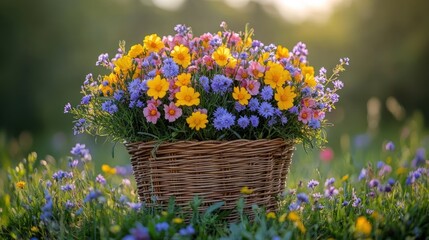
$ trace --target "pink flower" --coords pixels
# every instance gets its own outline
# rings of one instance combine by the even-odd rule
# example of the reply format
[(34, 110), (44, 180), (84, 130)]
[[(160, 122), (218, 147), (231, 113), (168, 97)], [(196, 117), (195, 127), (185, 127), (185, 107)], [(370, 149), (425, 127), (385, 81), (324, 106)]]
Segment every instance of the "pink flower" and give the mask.
[(305, 124), (306, 124), (310, 121), (312, 117), (312, 113), (311, 109), (307, 108), (304, 107), (301, 111), (298, 116), (298, 120), (304, 123)]
[(313, 112), (313, 119), (322, 120), (325, 118), (325, 112), (317, 110), (316, 110), (314, 111)]
[(203, 62), (203, 63), (207, 69), (208, 70), (209, 70), (213, 69), (213, 65), (214, 61), (211, 57), (212, 56), (206, 55), (202, 58)]
[(235, 79), (241, 81), (248, 79), (249, 75), (247, 71), (241, 66), (240, 66), (237, 72)]
[(245, 83), (245, 87), (249, 94), (253, 96), (258, 94), (259, 92), (260, 86), (260, 82), (256, 80), (246, 80)]
[(306, 98), (302, 100), (302, 105), (307, 108), (312, 108), (314, 107), (316, 103), (314, 99), (310, 98)]
[(254, 78), (258, 78), (262, 77), (265, 70), (264, 66), (263, 66), (257, 62), (251, 60), (249, 68), (247, 69), (248, 73), (254, 77)]
[(334, 155), (334, 153), (332, 149), (330, 148), (324, 148), (326, 149), (322, 149), (319, 154), (320, 159), (324, 162), (329, 162), (333, 159)]
[(152, 98), (153, 99), (151, 99), (147, 101), (147, 105), (154, 105), (156, 107), (160, 106), (162, 103), (159, 99), (156, 99), (156, 100)]
[(145, 116), (147, 121), (153, 123), (155, 125), (160, 116), (160, 114), (157, 108), (154, 104), (148, 104), (148, 106), (143, 109), (144, 116)]
[(170, 102), (169, 106), (164, 104), (165, 120), (166, 118), (169, 122), (173, 122), (179, 118), (182, 114), (182, 109), (177, 107), (173, 102)]

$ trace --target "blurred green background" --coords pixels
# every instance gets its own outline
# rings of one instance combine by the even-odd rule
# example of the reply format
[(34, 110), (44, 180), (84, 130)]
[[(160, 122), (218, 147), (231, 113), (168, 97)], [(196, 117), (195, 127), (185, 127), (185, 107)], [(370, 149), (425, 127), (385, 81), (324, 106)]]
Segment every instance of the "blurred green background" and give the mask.
[[(98, 139), (88, 136), (73, 136), (71, 116), (63, 114), (63, 107), (69, 101), (73, 106), (80, 102), (80, 87), (87, 73), (99, 74), (102, 69), (95, 66), (98, 55), (107, 52), (112, 57), (115, 53), (120, 39), (130, 44), (141, 42), (145, 35), (155, 33), (159, 35), (173, 34), (173, 27), (179, 23), (192, 27), (195, 35), (220, 30), (219, 23), (225, 20), (231, 29), (241, 31), (248, 22), (255, 30), (255, 38), (265, 43), (281, 44), (291, 49), (299, 41), (305, 42), (310, 51), (309, 62), (317, 68), (324, 66), (331, 70), (340, 57), (350, 57), (351, 65), (342, 76), (345, 86), (336, 112), (328, 117), (336, 126), (328, 131), (331, 146), (335, 149), (350, 142), (357, 144), (380, 131), (384, 132), (383, 138), (389, 138), (391, 129), (402, 124), (406, 118), (416, 111), (420, 112), (419, 119), (429, 119), (429, 96), (427, 92), (429, 48), (429, 2), (424, 0), (403, 1), (373, 0), (196, 0), (43, 0), (37, 1), (3, 0), (0, 4), (1, 45), (0, 85), (0, 145), (6, 146), (2, 154), (18, 156), (20, 151), (37, 150), (41, 155), (50, 154), (62, 157), (77, 142), (83, 142), (91, 146), (101, 159), (112, 161), (110, 156), (112, 143), (104, 143), (104, 139)], [(116, 163), (127, 163), (128, 159), (122, 145), (118, 143), (116, 150), (120, 156)]]

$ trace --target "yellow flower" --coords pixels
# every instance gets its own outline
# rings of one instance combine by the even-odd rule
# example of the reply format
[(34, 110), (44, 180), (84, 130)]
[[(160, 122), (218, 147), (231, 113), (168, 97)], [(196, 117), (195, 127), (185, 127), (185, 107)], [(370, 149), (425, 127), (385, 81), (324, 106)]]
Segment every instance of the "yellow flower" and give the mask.
[(234, 87), (234, 92), (232, 94), (233, 98), (239, 102), (242, 106), (248, 105), (248, 102), (251, 97), (251, 96), (245, 88), (241, 87)]
[(102, 92), (103, 96), (111, 96), (113, 94), (113, 90), (111, 86), (109, 85), (100, 84), (99, 86), (99, 90)]
[(229, 60), (226, 66), (228, 68), (235, 69), (238, 62), (239, 61), (235, 58), (231, 56), (229, 59)]
[(179, 224), (183, 223), (184, 220), (181, 218), (176, 217), (175, 219), (174, 217), (172, 221), (174, 222), (172, 223)]
[(33, 232), (37, 233), (38, 231), (39, 233), (39, 228), (36, 226), (32, 226), (30, 230)]
[(288, 71), (284, 69), (282, 65), (276, 63), (272, 63), (271, 65), (270, 63), (270, 68), (265, 74), (264, 83), (271, 86), (274, 89), (278, 87), (281, 87), (287, 80), (291, 80), (291, 76), (289, 72)]
[(246, 185), (245, 187), (241, 188), (240, 193), (247, 195), (249, 195), (253, 193), (254, 191), (253, 189), (249, 189)]
[(348, 175), (344, 175), (341, 179), (342, 182), (343, 180), (343, 182), (348, 180), (349, 179), (349, 175), (347, 174)]
[(278, 219), (279, 223), (281, 223), (285, 222), (287, 216), (286, 213), (282, 214)]
[(142, 45), (140, 44), (135, 44), (137, 45), (133, 45), (130, 49), (128, 53), (128, 56), (132, 58), (136, 58), (136, 57), (141, 55), (144, 51), (144, 49)]
[(296, 220), (295, 225), (301, 232), (302, 233), (304, 234), (306, 231), (306, 229), (303, 223), (301, 222), (303, 221), (297, 221)]
[(403, 167), (399, 167), (396, 171), (396, 174), (399, 175), (403, 174), (407, 172), (407, 168)]
[(315, 81), (314, 75), (306, 74), (305, 77), (305, 81), (304, 79), (305, 84), (311, 88), (313, 88), (317, 85), (316, 80)]
[(20, 181), (16, 182), (16, 187), (20, 189), (23, 189), (25, 187), (26, 183), (23, 181)]
[(148, 90), (147, 92), (148, 96), (152, 97), (155, 99), (162, 98), (166, 95), (167, 91), (169, 88), (169, 84), (167, 80), (163, 78), (160, 77), (160, 75), (158, 75), (153, 79), (148, 81), (147, 84)]
[(207, 115), (200, 112), (193, 112), (191, 116), (189, 116), (186, 120), (189, 125), (190, 128), (193, 129), (195, 128), (198, 132), (201, 129), (207, 128), (206, 127), (207, 122), (208, 124)]
[(266, 52), (262, 54), (258, 60), (258, 61), (261, 65), (265, 65), (265, 61), (267, 61), (270, 55), (270, 53), (268, 52)]
[(226, 65), (227, 63), (229, 58), (231, 58), (231, 56), (230, 49), (224, 46), (220, 46), (214, 53), (213, 51), (212, 57), (218, 65), (222, 67)]
[(168, 216), (168, 212), (164, 211), (162, 211), (161, 214), (163, 216)]
[(384, 220), (384, 219), (383, 215), (380, 214), (376, 211), (374, 211), (371, 215), (372, 218), (379, 222), (385, 221)]
[(191, 61), (191, 56), (190, 58), (189, 50), (186, 46), (182, 45), (178, 46), (175, 46), (173, 50), (172, 52), (171, 50), (171, 55), (173, 58), (174, 62), (180, 65), (184, 68), (185, 68), (190, 65)]
[(296, 212), (293, 211), (289, 213), (287, 218), (288, 218), (289, 221), (294, 221), (292, 222), (299, 221), (300, 221), (300, 217), (299, 216)]
[(301, 73), (304, 77), (305, 76), (308, 74), (311, 76), (314, 76), (314, 68), (311, 66), (302, 66), (301, 69)]
[(132, 58), (126, 55), (125, 55), (115, 61), (114, 63), (115, 67), (115, 72), (120, 73), (118, 72), (126, 73), (133, 68), (133, 63)]
[(109, 228), (110, 232), (111, 232), (115, 234), (119, 232), (120, 232), (121, 228), (119, 225), (113, 225)]
[(371, 233), (372, 229), (372, 226), (370, 222), (363, 216), (361, 216), (357, 218), (355, 226), (355, 234), (359, 235), (363, 235), (367, 236)]
[(269, 212), (266, 214), (266, 218), (269, 219), (276, 219), (276, 214), (273, 212)]
[(111, 174), (115, 174), (116, 172), (116, 168), (113, 168), (106, 164), (103, 164), (101, 168), (104, 173)]
[(189, 73), (183, 73), (177, 76), (177, 82), (176, 80), (175, 85), (180, 87), (183, 86), (187, 86), (191, 83), (190, 79), (191, 81), (191, 74)]
[(288, 58), (289, 56), (289, 50), (287, 48), (280, 45), (277, 48), (276, 54), (276, 58), (279, 59), (284, 58)]
[(176, 106), (183, 106), (181, 105), (191, 106), (200, 104), (200, 98), (199, 100), (200, 93), (196, 92), (195, 92), (194, 88), (185, 86), (180, 87), (180, 91), (176, 93), (175, 97), (177, 98)]
[(293, 107), (293, 102), (296, 95), (293, 91), (294, 91), (294, 88), (290, 86), (285, 87), (287, 88), (278, 87), (275, 94), (275, 100), (279, 101), (278, 102), (278, 106), (280, 110), (286, 110), (292, 107)]
[(158, 52), (165, 47), (165, 46), (160, 37), (156, 34), (152, 34), (145, 37), (143, 42), (144, 44), (144, 48), (148, 50), (150, 52)]

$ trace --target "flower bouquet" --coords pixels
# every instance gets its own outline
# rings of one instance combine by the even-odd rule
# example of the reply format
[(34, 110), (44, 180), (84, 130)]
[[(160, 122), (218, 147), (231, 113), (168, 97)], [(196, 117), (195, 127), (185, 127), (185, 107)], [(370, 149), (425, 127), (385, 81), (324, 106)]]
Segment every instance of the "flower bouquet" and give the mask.
[(145, 36), (142, 43), (133, 45), (127, 50), (124, 42), (120, 42), (118, 52), (111, 60), (107, 54), (101, 54), (95, 65), (107, 68), (108, 74), (95, 78), (89, 73), (82, 87), (83, 98), (78, 106), (66, 105), (65, 112), (71, 112), (76, 119), (74, 129), (75, 134), (85, 132), (124, 142), (130, 154), (141, 200), (148, 204), (165, 204), (172, 195), (178, 204), (184, 207), (197, 194), (208, 204), (224, 200), (226, 209), (235, 203), (241, 194), (247, 194), (247, 201), (271, 208), (276, 207), (275, 197), (283, 191), (295, 143), (317, 146), (325, 142), (324, 128), (329, 125), (324, 115), (333, 109), (339, 98), (337, 91), (344, 86), (338, 77), (348, 63), (348, 58), (341, 59), (329, 78), (323, 67), (316, 76), (315, 69), (308, 62), (306, 45), (300, 42), (291, 51), (280, 45), (266, 45), (253, 38), (253, 29), (246, 28), (244, 32), (231, 32), (223, 22), (219, 33), (207, 33), (194, 37), (190, 27), (178, 24), (174, 29), (176, 35), (161, 37), (155, 34)]

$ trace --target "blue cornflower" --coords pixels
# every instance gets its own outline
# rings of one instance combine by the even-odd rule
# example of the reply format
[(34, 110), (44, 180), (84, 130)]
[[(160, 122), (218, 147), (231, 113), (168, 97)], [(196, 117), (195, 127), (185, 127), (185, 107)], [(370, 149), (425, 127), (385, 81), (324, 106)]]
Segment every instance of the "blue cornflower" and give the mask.
[(137, 78), (133, 80), (128, 84), (128, 91), (130, 95), (130, 100), (133, 101), (137, 100), (140, 96), (142, 90), (143, 91), (142, 81), (138, 78)]
[(171, 78), (177, 76), (179, 72), (179, 68), (177, 64), (170, 58), (166, 58), (163, 62), (164, 66), (163, 64), (162, 70), (163, 74), (166, 78)]
[(241, 117), (237, 120), (237, 124), (242, 128), (244, 129), (245, 128), (249, 126), (250, 121), (248, 117), (247, 116), (243, 116)]
[(53, 216), (52, 214), (53, 204), (51, 196), (47, 190), (44, 191), (45, 197), (45, 203), (41, 209), (42, 211), (40, 218), (42, 221), (46, 223), (52, 220)]
[(370, 180), (369, 184), (368, 182), (369, 187), (374, 188), (374, 187), (378, 187), (380, 184), (379, 180), (375, 179), (371, 179), (373, 180)]
[(71, 202), (73, 201), (67, 200), (65, 204), (64, 205), (65, 209), (68, 210), (69, 210), (75, 207), (75, 203)]
[(302, 97), (307, 97), (311, 95), (311, 89), (308, 87), (306, 87), (301, 90)]
[(195, 229), (191, 226), (193, 225), (189, 225), (185, 228), (183, 228), (179, 230), (179, 234), (182, 236), (189, 236), (194, 234), (195, 233)]
[(259, 118), (255, 115), (251, 115), (249, 118), (250, 122), (253, 127), (257, 127), (259, 124)]
[(263, 100), (268, 101), (272, 99), (273, 95), (273, 90), (270, 86), (266, 86), (261, 90), (260, 94)]
[(235, 110), (238, 112), (240, 112), (246, 109), (246, 106), (245, 105), (241, 105), (239, 102), (235, 102)]
[(390, 186), (393, 186), (394, 185), (396, 181), (392, 178), (389, 178), (388, 181), (387, 181)]
[(90, 191), (86, 197), (85, 196), (84, 203), (91, 202), (91, 201), (96, 199), (102, 196), (102, 193), (98, 190), (94, 190)]
[(141, 209), (142, 205), (142, 203), (136, 203), (128, 202), (127, 204), (132, 210), (139, 211)]
[(228, 113), (228, 112), (225, 108), (221, 107), (218, 107), (213, 114), (215, 118)]
[(75, 135), (76, 135), (84, 132), (85, 130), (85, 126), (86, 120), (83, 118), (81, 118), (79, 119), (75, 121), (74, 120), (75, 124), (73, 128), (74, 134)]
[(157, 224), (156, 224), (155, 228), (157, 232), (166, 231), (168, 230), (169, 226), (170, 225), (166, 222), (162, 222)]
[(256, 111), (259, 107), (259, 102), (257, 98), (251, 98), (249, 101), (248, 106), (251, 111)]
[(183, 36), (183, 37), (187, 36), (187, 35), (191, 30), (191, 28), (184, 26), (186, 25), (179, 24), (174, 27), (174, 31), (179, 35)]
[(218, 36), (217, 35), (213, 37), (210, 41), (211, 42), (209, 42), (212, 47), (217, 47), (221, 45), (222, 45), (222, 39)]
[(106, 184), (106, 179), (100, 174), (98, 174), (96, 178), (96, 182), (97, 182), (103, 185)]
[(377, 167), (378, 169), (382, 168), (385, 164), (383, 161), (378, 161), (377, 163)]
[(395, 147), (394, 143), (391, 141), (390, 141), (386, 143), (385, 148), (387, 151), (394, 151)]
[(231, 90), (231, 86), (233, 81), (229, 78), (223, 75), (215, 75), (211, 83), (211, 87), (214, 93), (223, 93), (227, 92)]
[(47, 180), (46, 183), (46, 187), (49, 188), (52, 186), (52, 182), (49, 180)]
[(319, 120), (315, 119), (311, 119), (309, 122), (308, 126), (314, 129), (319, 129), (321, 126), (321, 124)]
[(70, 103), (67, 103), (64, 107), (64, 113), (69, 113), (70, 112), (72, 108)]
[(85, 95), (81, 100), (81, 104), (84, 105), (89, 104), (89, 103), (91, 100), (92, 96), (90, 95)]
[(413, 168), (415, 168), (419, 166), (424, 164), (426, 160), (425, 155), (425, 149), (423, 148), (418, 148), (416, 152), (415, 158), (413, 159), (411, 164)]
[(243, 60), (246, 60), (248, 58), (248, 54), (246, 52), (242, 52), (241, 54), (240, 52), (239, 58)]
[(73, 178), (73, 172), (65, 172), (61, 170), (60, 170), (56, 172), (52, 175), (52, 176), (54, 180), (59, 181), (60, 181), (65, 178), (69, 178), (69, 179)]
[(270, 103), (266, 102), (262, 102), (259, 107), (258, 112), (262, 117), (267, 118), (272, 117), (274, 114), (274, 108)]
[(309, 197), (304, 193), (298, 193), (297, 196), (298, 203), (308, 203), (309, 201)]
[(205, 76), (201, 76), (199, 79), (199, 81), (203, 87), (206, 92), (209, 92), (210, 91), (209, 78)]
[(326, 180), (325, 183), (325, 187), (327, 187), (332, 186), (335, 181), (335, 178), (330, 178)]
[(365, 178), (366, 178), (367, 174), (367, 170), (364, 168), (363, 167), (359, 175), (358, 179), (359, 181)]
[(116, 101), (120, 102), (124, 96), (124, 91), (122, 90), (117, 90), (116, 92), (115, 90), (113, 97)]
[(319, 182), (315, 180), (314, 181), (313, 179), (309, 181), (307, 185), (307, 187), (313, 189), (320, 184), (319, 183)]
[(72, 149), (70, 152), (73, 155), (84, 159), (85, 160), (91, 160), (91, 156), (89, 151), (90, 150), (86, 148), (85, 144), (81, 144), (77, 143)]
[(214, 126), (217, 130), (228, 129), (232, 126), (234, 125), (236, 117), (231, 114), (232, 113), (227, 112), (223, 114), (218, 114), (217, 118), (216, 116), (213, 122)]
[(141, 223), (137, 222), (135, 228), (130, 229), (130, 234), (125, 236), (122, 240), (143, 240), (150, 239), (150, 236), (148, 232), (148, 229), (144, 227)]
[(293, 114), (298, 115), (299, 111), (298, 107), (296, 106), (294, 106), (290, 108), (289, 111), (289, 112)]
[(112, 100), (107, 100), (109, 101), (105, 101), (102, 105), (102, 110), (107, 112), (111, 114), (113, 114), (117, 112), (118, 111), (118, 107), (116, 105)]
[(349, 202), (345, 200), (344, 200), (342, 204), (343, 207), (347, 206), (348, 204), (349, 206)]
[(75, 189), (75, 185), (73, 184), (65, 184), (67, 185), (63, 185), (59, 188), (63, 191), (71, 191)]
[(288, 208), (289, 208), (290, 211), (295, 211), (299, 210), (300, 206), (301, 205), (296, 202), (294, 202), (290, 204)]

